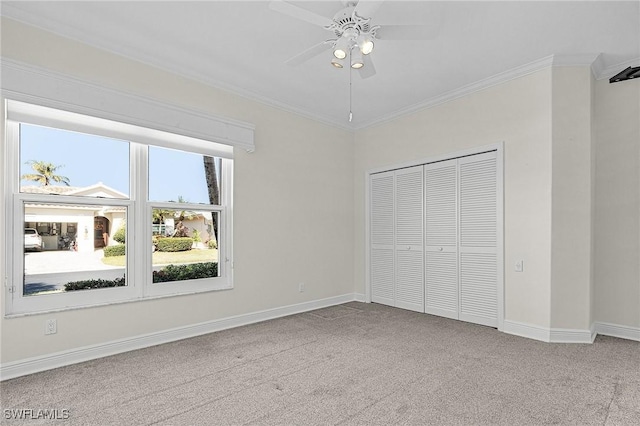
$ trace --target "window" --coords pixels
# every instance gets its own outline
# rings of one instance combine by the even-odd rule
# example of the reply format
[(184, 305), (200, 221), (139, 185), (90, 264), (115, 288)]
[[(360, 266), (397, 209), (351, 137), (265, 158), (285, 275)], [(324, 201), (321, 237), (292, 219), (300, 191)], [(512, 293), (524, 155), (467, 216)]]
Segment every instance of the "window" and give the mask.
[[(167, 282), (183, 281), (198, 278), (220, 278), (219, 254), (220, 234), (220, 229), (223, 213), (221, 202), (221, 177), (222, 159), (214, 157), (159, 147), (150, 146), (148, 151), (149, 187), (149, 204), (151, 208), (151, 214), (148, 219), (152, 230), (153, 253), (152, 258), (152, 282), (154, 291), (163, 293)], [(183, 250), (191, 245), (193, 249)], [(180, 176), (177, 180), (175, 171)]]
[(8, 314), (18, 314), (112, 303), (155, 297), (232, 288), (231, 234), (232, 150), (228, 146), (135, 126), (13, 101), (7, 101), (7, 133), (5, 148), (5, 174), (10, 190), (10, 211), (6, 226), (10, 297), (7, 301)]

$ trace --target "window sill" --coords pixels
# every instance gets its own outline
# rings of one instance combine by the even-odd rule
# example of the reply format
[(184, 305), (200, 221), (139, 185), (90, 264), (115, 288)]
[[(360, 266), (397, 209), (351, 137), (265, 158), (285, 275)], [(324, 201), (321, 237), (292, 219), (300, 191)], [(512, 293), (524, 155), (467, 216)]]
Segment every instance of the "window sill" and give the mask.
[(100, 308), (109, 306), (126, 304), (131, 303), (138, 303), (162, 299), (172, 298), (223, 291), (233, 290), (233, 285), (226, 286), (221, 286), (207, 290), (180, 292), (182, 293), (162, 294), (149, 296), (141, 298), (135, 298), (118, 301), (114, 301), (78, 306), (70, 306), (62, 308), (54, 308), (50, 309), (26, 312), (8, 313), (4, 315), (4, 319), (11, 319), (34, 316), (55, 313), (96, 308)]

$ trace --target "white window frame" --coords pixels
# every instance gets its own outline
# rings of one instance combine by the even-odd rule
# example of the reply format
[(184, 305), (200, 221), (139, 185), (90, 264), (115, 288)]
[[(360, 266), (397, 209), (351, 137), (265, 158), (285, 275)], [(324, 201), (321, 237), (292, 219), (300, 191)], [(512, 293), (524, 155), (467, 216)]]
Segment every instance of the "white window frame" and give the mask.
[[(217, 143), (174, 134), (163, 131), (16, 101), (5, 99), (4, 175), (5, 183), (3, 190), (5, 207), (4, 234), (6, 238), (5, 317), (15, 316), (171, 296), (229, 289), (233, 288), (232, 200), (233, 188), (233, 147)], [(23, 296), (24, 258), (23, 254), (24, 202), (68, 205), (113, 205), (127, 208), (127, 247), (126, 286), (41, 295)], [(20, 123), (45, 126), (125, 140), (130, 142), (130, 190), (128, 199), (62, 196), (20, 193), (19, 158), (20, 135), (19, 128)], [(150, 218), (154, 207), (211, 211), (219, 212), (218, 277), (152, 284), (151, 246), (152, 226)], [(216, 206), (187, 203), (159, 203), (148, 201), (148, 166), (148, 149), (150, 145), (165, 147), (198, 154), (221, 157), (221, 204)]]
[[(233, 163), (229, 160), (222, 159), (221, 205), (204, 206), (199, 204), (168, 202), (159, 202), (147, 201), (144, 218), (149, 226), (143, 228), (147, 235), (142, 237), (144, 241), (150, 242), (152, 238), (152, 228), (150, 220), (153, 208), (163, 208), (177, 210), (196, 210), (218, 212), (218, 231), (219, 235), (218, 244), (218, 271), (219, 277), (210, 279), (188, 280), (152, 284), (151, 268), (146, 268), (149, 276), (144, 278), (144, 282), (151, 283), (147, 287), (146, 296), (156, 296), (179, 295), (214, 290), (223, 290), (233, 288), (231, 252), (232, 241), (230, 237), (232, 233), (231, 220), (231, 190), (226, 183), (232, 179), (232, 171)], [(151, 251), (147, 251), (145, 262), (151, 267)]]

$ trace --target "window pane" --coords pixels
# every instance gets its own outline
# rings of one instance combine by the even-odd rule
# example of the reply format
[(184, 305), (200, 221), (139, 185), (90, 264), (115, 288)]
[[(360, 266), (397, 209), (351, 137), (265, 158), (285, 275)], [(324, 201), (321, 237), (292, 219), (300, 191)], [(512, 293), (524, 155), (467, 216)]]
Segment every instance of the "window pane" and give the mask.
[(165, 202), (173, 201), (191, 203), (220, 205), (220, 170), (221, 162), (219, 158), (205, 156), (198, 154), (150, 146), (149, 151), (149, 200)]
[(44, 127), (25, 124), (20, 124), (20, 172), (21, 182), (20, 192), (112, 198), (129, 198), (129, 142), (91, 135)]
[(23, 247), (24, 265), (24, 286), (23, 291), (25, 296), (42, 294), (59, 293), (107, 287), (126, 286), (125, 280), (126, 258), (124, 254), (124, 245), (114, 233), (126, 225), (127, 207), (117, 206), (103, 206), (24, 203), (24, 243)]
[(218, 212), (202, 211), (173, 210), (154, 208), (152, 214), (153, 246), (152, 263), (154, 283), (216, 277), (220, 276), (218, 265), (218, 241), (216, 237), (219, 223), (219, 216)]

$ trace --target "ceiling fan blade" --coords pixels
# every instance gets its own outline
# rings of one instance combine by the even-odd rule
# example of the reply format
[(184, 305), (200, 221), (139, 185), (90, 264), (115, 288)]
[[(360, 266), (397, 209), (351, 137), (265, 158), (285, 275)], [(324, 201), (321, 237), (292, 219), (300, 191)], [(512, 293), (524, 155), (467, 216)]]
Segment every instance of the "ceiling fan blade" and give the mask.
[(284, 62), (288, 65), (292, 66), (296, 66), (316, 56), (330, 48), (332, 45), (331, 41), (324, 41), (317, 44), (293, 57)]
[(413, 25), (382, 25), (376, 32), (376, 38), (383, 40), (430, 40), (436, 38), (439, 32), (439, 26)]
[(331, 25), (333, 23), (332, 19), (324, 17), (315, 13), (281, 0), (274, 0), (269, 3), (270, 9), (292, 17), (298, 19), (302, 20), (315, 25), (323, 27)]
[(354, 11), (362, 18), (371, 18), (376, 12), (383, 2), (383, 0), (360, 0), (357, 4)]
[(363, 60), (364, 66), (362, 67), (358, 70), (361, 77), (361, 78), (365, 79), (371, 77), (376, 74), (375, 66), (373, 64), (371, 57), (371, 55), (363, 55)]

